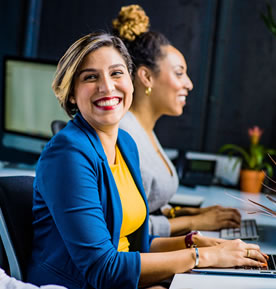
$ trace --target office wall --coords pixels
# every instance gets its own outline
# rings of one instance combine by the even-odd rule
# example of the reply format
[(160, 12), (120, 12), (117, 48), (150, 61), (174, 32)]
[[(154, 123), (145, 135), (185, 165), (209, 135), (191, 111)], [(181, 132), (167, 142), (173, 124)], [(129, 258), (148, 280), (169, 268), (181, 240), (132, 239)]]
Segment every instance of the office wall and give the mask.
[[(184, 114), (178, 118), (167, 118), (156, 130), (162, 141), (166, 146), (182, 148), (187, 148), (200, 149), (203, 135), (207, 93), (210, 64), (213, 42), (212, 42), (216, 19), (216, 15), (217, 1), (204, 1), (200, 0), (194, 1), (145, 1), (134, 1), (143, 7), (149, 15), (152, 29), (161, 31), (169, 38), (172, 43), (184, 53), (189, 66), (188, 71), (195, 84), (195, 89), (188, 99), (188, 104)], [(45, 1), (43, 5), (41, 21), (41, 28), (38, 51), (38, 55), (43, 58), (53, 58), (60, 57), (68, 46), (74, 41), (82, 35), (94, 30), (102, 30), (111, 31), (111, 19), (115, 18), (121, 6), (130, 3), (129, 1), (109, 1), (107, 10), (107, 1), (81, 1), (82, 6), (76, 1), (72, 1), (71, 7), (66, 7), (68, 1), (64, 0), (58, 1)], [(51, 21), (49, 21), (49, 15), (51, 15)]]
[[(215, 152), (224, 143), (233, 142), (243, 145), (248, 144), (247, 133), (248, 127), (256, 124), (265, 129), (262, 141), (266, 145), (276, 148), (276, 131), (274, 127), (276, 116), (275, 72), (276, 68), (276, 37), (269, 32), (260, 18), (260, 13), (265, 10), (265, 1), (255, 0), (189, 0), (151, 1), (145, 0), (135, 1), (83, 0), (79, 1), (59, 0), (13, 0), (8, 2), (1, 1), (0, 18), (1, 39), (0, 54), (0, 66), (4, 54), (26, 55), (49, 60), (58, 60), (71, 43), (86, 33), (97, 30), (111, 31), (111, 19), (115, 18), (121, 6), (136, 3), (141, 5), (150, 17), (152, 29), (161, 31), (170, 39), (173, 44), (183, 52), (188, 64), (188, 71), (194, 83), (194, 90), (189, 94), (183, 115), (179, 117), (164, 117), (157, 123), (156, 132), (164, 146), (186, 150), (197, 150)], [(271, 3), (276, 16), (276, 0), (272, 0)], [(31, 16), (29, 7), (34, 7)]]
[[(208, 100), (209, 100), (208, 111), (209, 115), (205, 131), (207, 132), (204, 148), (206, 151), (215, 150), (224, 143), (232, 142), (244, 145), (248, 142), (247, 131), (248, 127), (258, 125), (264, 129), (264, 133), (262, 138), (263, 144), (276, 148), (276, 129), (275, 124), (276, 110), (276, 83), (275, 79), (276, 65), (276, 37), (266, 27), (261, 19), (260, 15), (261, 11), (265, 11), (265, 1), (257, 1), (222, 1), (217, 29), (213, 71)], [(273, 5), (275, 18), (276, 18), (275, 1), (270, 1)]]

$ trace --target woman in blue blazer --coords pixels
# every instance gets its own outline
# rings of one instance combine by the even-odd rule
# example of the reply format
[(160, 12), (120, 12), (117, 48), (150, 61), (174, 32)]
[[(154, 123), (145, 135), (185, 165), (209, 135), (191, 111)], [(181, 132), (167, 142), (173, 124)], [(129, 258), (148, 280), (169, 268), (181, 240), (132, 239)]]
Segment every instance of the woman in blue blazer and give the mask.
[[(119, 130), (119, 121), (130, 107), (133, 89), (131, 78), (132, 62), (124, 45), (119, 38), (105, 34), (89, 34), (75, 42), (60, 60), (53, 84), (53, 89), (62, 106), (71, 117), (75, 116), (62, 131), (52, 138), (42, 153), (36, 169), (36, 178), (34, 183), (33, 220), (34, 235), (32, 255), (28, 270), (28, 281), (38, 285), (51, 284), (62, 285), (70, 289), (89, 288), (136, 288), (140, 286), (148, 286), (170, 277), (174, 274), (192, 269), (195, 266), (230, 266), (239, 263), (258, 266), (266, 260), (256, 245), (235, 241), (223, 242), (222, 240), (203, 237), (197, 234), (172, 238), (157, 238), (148, 235), (148, 207), (140, 175), (138, 153), (135, 143), (125, 131)], [(123, 226), (132, 226), (136, 219), (140, 220), (131, 234), (122, 237)], [(127, 169), (120, 180), (110, 167)], [(139, 201), (131, 208), (127, 205), (128, 193), (130, 198), (134, 197)], [(127, 247), (123, 250), (118, 250), (121, 238), (127, 238)], [(132, 218), (136, 211), (134, 222), (125, 221)], [(246, 257), (249, 251), (254, 260)], [(129, 188), (123, 183), (130, 180)], [(195, 245), (206, 248), (189, 248)]]

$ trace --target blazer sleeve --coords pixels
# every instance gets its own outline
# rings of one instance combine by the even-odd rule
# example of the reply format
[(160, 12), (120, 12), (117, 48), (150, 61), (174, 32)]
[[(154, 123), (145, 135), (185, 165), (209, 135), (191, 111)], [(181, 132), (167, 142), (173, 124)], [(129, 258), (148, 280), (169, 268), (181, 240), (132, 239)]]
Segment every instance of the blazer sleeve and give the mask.
[(139, 252), (118, 252), (111, 241), (111, 236), (107, 228), (99, 193), (98, 177), (101, 172), (98, 163), (98, 157), (94, 153), (87, 154), (83, 148), (83, 144), (70, 142), (69, 143), (63, 135), (63, 139), (55, 142), (51, 142), (53, 146), (48, 148), (46, 155), (42, 155), (39, 165), (39, 169), (37, 174), (38, 182), (38, 189), (45, 201), (72, 260), (88, 281), (95, 288), (137, 288), (140, 274), (140, 256)]

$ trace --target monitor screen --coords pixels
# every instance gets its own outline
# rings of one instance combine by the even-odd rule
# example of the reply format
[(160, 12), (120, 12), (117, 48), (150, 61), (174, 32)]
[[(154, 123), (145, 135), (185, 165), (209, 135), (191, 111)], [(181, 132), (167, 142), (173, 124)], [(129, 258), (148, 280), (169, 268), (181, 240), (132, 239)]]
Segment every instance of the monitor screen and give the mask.
[(2, 120), (2, 146), (22, 151), (36, 154), (40, 154), (43, 148), (52, 135), (51, 128), (51, 122), (54, 120), (61, 120), (68, 121), (69, 119), (65, 112), (60, 106), (52, 90), (51, 85), (56, 69), (56, 63), (47, 62), (25, 59), (7, 57), (4, 62), (4, 79), (3, 83), (4, 87), (3, 93)]

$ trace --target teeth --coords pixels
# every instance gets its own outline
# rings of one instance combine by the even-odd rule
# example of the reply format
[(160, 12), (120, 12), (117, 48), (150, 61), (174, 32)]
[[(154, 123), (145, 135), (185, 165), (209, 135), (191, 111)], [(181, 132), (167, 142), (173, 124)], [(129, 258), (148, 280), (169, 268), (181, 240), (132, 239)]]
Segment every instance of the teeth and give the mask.
[(118, 104), (119, 103), (119, 99), (117, 98), (112, 98), (114, 99), (106, 100), (102, 100), (97, 102), (97, 105), (102, 107), (109, 106), (113, 106)]
[(185, 102), (186, 100), (186, 96), (179, 96), (179, 98), (181, 102)]

